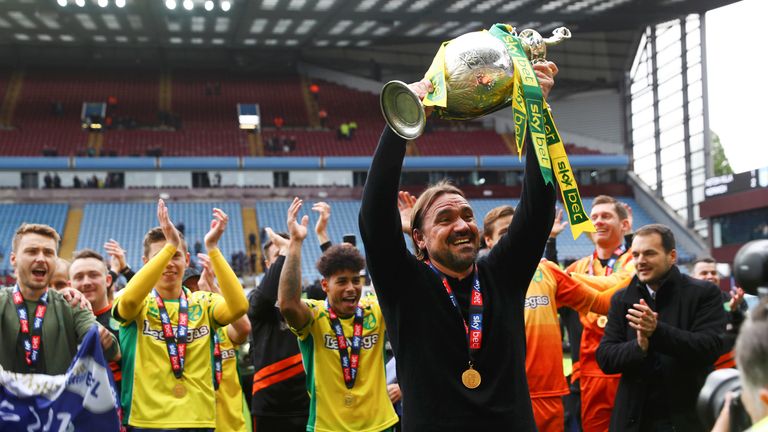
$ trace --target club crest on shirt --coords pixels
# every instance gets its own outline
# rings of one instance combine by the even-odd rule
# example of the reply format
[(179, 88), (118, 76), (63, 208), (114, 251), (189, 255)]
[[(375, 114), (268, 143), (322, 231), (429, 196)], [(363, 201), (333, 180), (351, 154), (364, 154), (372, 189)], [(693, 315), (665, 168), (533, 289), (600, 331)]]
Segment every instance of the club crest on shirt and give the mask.
[(377, 321), (375, 315), (371, 313), (365, 316), (363, 322), (363, 326), (365, 330), (373, 330), (377, 324)]
[(543, 278), (543, 275), (540, 268), (537, 268), (532, 279), (533, 279), (534, 282), (541, 282)]

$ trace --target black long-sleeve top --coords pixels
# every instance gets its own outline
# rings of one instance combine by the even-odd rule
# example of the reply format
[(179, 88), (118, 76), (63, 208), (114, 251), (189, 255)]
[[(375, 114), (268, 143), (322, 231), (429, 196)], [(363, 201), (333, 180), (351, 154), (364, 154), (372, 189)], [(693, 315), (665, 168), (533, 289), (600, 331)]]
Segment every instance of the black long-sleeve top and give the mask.
[(251, 359), (255, 368), (254, 387), (257, 391), (253, 393), (251, 411), (254, 416), (293, 416), (308, 415), (309, 401), (305, 385), (306, 375), (301, 367), (302, 361), (296, 336), (290, 331), (279, 310), (275, 305), (277, 300), (280, 275), (285, 261), (285, 256), (278, 256), (274, 263), (270, 266), (260, 284), (250, 297), (248, 316), (252, 325)]
[[(527, 146), (526, 177), (520, 202), (508, 231), (491, 251), (477, 262), (484, 303), (482, 348), (475, 356), (475, 369), (482, 375), (482, 382), (477, 389), (464, 388), (460, 376), (467, 368), (469, 359), (465, 329), (438, 276), (425, 264), (409, 252), (402, 235), (397, 203), (399, 181), (405, 150), (405, 141), (385, 127), (375, 153), (364, 190), (359, 223), (369, 271), (384, 315), (397, 361), (397, 374), (403, 395), (403, 427), (405, 431), (535, 430), (525, 371), (524, 296), (541, 256), (554, 218), (554, 187), (545, 185), (539, 171), (532, 144)], [(449, 282), (457, 297), (463, 316), (467, 317), (468, 299), (474, 277), (470, 275), (460, 281), (449, 278)]]

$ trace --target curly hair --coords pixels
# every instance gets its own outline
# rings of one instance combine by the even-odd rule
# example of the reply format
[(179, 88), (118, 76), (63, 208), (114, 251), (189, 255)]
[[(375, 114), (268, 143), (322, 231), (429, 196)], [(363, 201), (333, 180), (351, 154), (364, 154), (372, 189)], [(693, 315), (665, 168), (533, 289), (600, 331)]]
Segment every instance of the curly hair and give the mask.
[(346, 270), (350, 270), (354, 272), (360, 272), (365, 266), (365, 261), (361, 254), (357, 248), (348, 244), (339, 244), (331, 247), (322, 254), (316, 265), (317, 269), (325, 279), (329, 279), (333, 275)]

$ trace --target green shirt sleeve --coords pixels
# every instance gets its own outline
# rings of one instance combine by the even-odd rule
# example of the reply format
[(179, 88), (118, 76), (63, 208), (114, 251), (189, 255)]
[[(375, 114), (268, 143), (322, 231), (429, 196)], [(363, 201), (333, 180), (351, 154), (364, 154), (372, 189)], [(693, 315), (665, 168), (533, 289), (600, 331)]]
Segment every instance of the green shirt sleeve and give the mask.
[[(73, 309), (74, 325), (78, 344), (82, 343), (83, 340), (90, 329), (95, 323), (101, 327), (96, 320), (96, 318), (91, 311), (77, 307)], [(118, 344), (117, 340), (112, 332), (109, 332), (109, 336), (113, 342), (110, 348), (104, 352), (108, 360), (114, 359), (118, 353)]]

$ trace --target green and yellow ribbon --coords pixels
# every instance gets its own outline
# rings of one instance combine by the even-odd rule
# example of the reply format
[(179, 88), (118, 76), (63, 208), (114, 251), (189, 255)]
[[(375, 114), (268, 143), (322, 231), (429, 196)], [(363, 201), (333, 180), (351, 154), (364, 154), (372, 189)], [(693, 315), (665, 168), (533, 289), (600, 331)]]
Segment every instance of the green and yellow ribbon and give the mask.
[[(574, 174), (565, 151), (563, 143), (555, 125), (549, 105), (544, 101), (542, 92), (530, 61), (527, 57), (520, 39), (514, 34), (514, 27), (506, 24), (495, 24), (489, 31), (491, 35), (500, 40), (508, 50), (514, 66), (514, 82), (512, 104), (516, 146), (520, 158), (526, 134), (530, 131), (531, 141), (534, 146), (540, 171), (546, 184), (558, 183), (567, 215), (569, 219), (572, 234), (575, 240), (583, 232), (595, 232), (595, 229), (583, 206)], [(434, 90), (423, 99), (423, 106), (447, 107), (447, 89), (445, 73), (445, 48), (451, 41), (442, 43), (425, 76), (433, 84)]]
[(434, 58), (432, 63), (425, 75), (425, 77), (432, 82), (434, 90), (425, 97), (422, 102), (424, 106), (436, 106), (444, 108), (447, 106), (447, 88), (445, 80), (445, 48), (449, 42), (443, 42), (440, 47), (438, 52)]
[(515, 82), (512, 101), (516, 145), (520, 156), (527, 128), (530, 132), (532, 142), (535, 148), (540, 170), (546, 184), (552, 184), (554, 176), (559, 186), (566, 212), (568, 216), (572, 234), (575, 240), (583, 232), (595, 232), (594, 226), (585, 211), (578, 188), (575, 176), (569, 162), (562, 140), (554, 122), (550, 107), (544, 102), (540, 87), (532, 66), (524, 51), (520, 39), (512, 34), (514, 28), (505, 24), (495, 24), (489, 32), (504, 43), (512, 59), (514, 66)]

